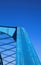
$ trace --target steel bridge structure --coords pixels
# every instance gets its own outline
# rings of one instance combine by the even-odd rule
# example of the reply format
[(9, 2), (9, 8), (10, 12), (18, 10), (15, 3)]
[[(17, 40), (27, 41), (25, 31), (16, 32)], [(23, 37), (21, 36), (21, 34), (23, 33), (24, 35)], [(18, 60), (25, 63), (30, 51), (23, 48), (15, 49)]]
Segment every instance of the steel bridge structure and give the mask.
[(30, 42), (27, 32), (23, 29), (25, 28), (15, 27), (1, 26), (0, 27), (0, 65), (40, 65), (40, 61), (36, 52), (35, 49), (34, 49), (32, 44), (31, 41)]

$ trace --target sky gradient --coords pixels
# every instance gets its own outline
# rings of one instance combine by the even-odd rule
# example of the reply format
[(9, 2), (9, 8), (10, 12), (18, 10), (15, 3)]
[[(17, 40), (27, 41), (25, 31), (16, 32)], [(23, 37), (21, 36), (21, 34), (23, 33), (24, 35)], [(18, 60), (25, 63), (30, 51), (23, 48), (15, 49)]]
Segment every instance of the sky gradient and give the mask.
[(41, 62), (41, 0), (23, 0), (25, 1), (21, 0), (17, 1), (19, 0), (15, 1), (17, 0), (3, 0), (5, 1), (1, 0), (0, 1), (0, 25), (7, 26), (15, 26), (24, 27), (28, 33), (30, 39), (39, 57), (39, 58)]

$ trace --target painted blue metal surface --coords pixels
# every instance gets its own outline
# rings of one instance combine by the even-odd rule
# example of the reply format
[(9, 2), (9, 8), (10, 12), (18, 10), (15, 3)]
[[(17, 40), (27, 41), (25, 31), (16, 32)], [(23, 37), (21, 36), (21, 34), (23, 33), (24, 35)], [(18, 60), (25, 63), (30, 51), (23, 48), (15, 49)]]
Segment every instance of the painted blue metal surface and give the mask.
[(13, 35), (16, 29), (14, 28), (4, 27), (0, 27), (0, 32), (3, 32), (11, 36)]
[(26, 32), (23, 28), (18, 28), (17, 31), (17, 64), (15, 65), (40, 65), (40, 62), (38, 57), (33, 47), (33, 45), (32, 45)]

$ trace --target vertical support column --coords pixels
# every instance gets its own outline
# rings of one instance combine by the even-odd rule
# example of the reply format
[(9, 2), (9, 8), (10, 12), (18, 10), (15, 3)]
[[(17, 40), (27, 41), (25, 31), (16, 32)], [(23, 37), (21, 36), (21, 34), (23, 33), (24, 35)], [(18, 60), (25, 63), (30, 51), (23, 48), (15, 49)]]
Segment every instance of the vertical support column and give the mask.
[(4, 65), (3, 64), (2, 58), (0, 53), (0, 65)]

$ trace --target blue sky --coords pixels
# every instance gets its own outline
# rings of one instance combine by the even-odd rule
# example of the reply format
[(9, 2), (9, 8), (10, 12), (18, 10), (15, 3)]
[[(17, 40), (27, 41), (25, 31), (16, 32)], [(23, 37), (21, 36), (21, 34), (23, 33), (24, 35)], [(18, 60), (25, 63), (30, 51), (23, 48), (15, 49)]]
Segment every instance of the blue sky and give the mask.
[(16, 0), (18, 1), (14, 0), (0, 0), (0, 25), (11, 26), (17, 26), (24, 27), (28, 33), (29, 37), (31, 41), (34, 46), (35, 49), (38, 55), (40, 60), (41, 60), (41, 49), (40, 51), (41, 47), (41, 0), (18, 0), (20, 1)]

